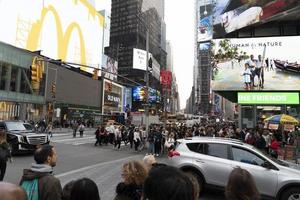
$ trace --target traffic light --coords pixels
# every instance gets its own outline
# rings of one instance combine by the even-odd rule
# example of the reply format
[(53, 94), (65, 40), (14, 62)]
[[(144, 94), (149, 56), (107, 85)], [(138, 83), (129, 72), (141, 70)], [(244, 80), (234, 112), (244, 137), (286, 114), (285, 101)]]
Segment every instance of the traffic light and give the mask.
[(56, 96), (56, 85), (57, 84), (53, 83), (52, 82), (51, 89), (52, 98), (55, 98)]
[(148, 62), (148, 68), (152, 69), (152, 59), (151, 56)]
[(31, 81), (34, 82), (40, 82), (39, 68), (38, 65), (32, 64), (31, 69)]
[(98, 69), (94, 69), (93, 72), (92, 79), (94, 80), (98, 80)]

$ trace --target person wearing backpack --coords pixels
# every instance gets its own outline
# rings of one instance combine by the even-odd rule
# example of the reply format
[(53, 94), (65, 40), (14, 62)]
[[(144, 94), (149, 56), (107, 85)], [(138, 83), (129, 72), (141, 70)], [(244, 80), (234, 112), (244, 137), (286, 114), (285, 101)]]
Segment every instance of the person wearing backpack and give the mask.
[(10, 158), (10, 162), (12, 162), (11, 153), (9, 146), (6, 139), (6, 132), (5, 134), (4, 130), (0, 130), (0, 181), (3, 181), (6, 170), (8, 158)]
[(53, 167), (56, 167), (57, 155), (54, 147), (50, 145), (43, 145), (35, 151), (34, 155), (34, 159), (36, 163), (32, 164), (31, 169), (24, 169), (22, 179), (21, 177), (20, 186), (27, 192), (28, 199), (33, 200), (62, 200), (62, 189), (60, 181), (52, 175), (53, 171)]

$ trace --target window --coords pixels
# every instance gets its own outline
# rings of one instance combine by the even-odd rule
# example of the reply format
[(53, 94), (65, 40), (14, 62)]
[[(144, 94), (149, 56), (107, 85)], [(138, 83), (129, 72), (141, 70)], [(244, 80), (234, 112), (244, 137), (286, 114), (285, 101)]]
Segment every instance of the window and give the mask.
[(264, 162), (265, 161), (256, 155), (246, 150), (235, 147), (232, 147), (233, 160), (236, 161), (250, 164), (254, 165), (258, 165), (261, 166)]
[(228, 157), (227, 145), (221, 144), (206, 144), (204, 148), (204, 151), (206, 151), (206, 154), (211, 156), (227, 159)]

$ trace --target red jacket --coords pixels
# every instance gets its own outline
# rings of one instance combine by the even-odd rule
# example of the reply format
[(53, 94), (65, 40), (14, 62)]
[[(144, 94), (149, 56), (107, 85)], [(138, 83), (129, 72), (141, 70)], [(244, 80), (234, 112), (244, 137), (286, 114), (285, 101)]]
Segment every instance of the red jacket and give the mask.
[(273, 140), (271, 143), (270, 148), (275, 151), (278, 151), (279, 147), (279, 142), (277, 140)]

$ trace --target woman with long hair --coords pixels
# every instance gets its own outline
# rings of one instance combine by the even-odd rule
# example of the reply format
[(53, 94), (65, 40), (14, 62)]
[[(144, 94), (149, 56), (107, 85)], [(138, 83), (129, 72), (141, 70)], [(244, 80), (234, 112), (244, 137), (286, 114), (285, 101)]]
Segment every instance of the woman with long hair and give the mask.
[(123, 165), (122, 170), (122, 174), (123, 182), (122, 182), (117, 185), (116, 192), (117, 194), (114, 200), (140, 200), (142, 195), (142, 188), (145, 180), (146, 180), (148, 172), (145, 167), (141, 162), (136, 161), (132, 161)]
[(70, 200), (100, 200), (100, 197), (98, 188), (96, 184), (93, 180), (87, 178), (84, 178), (77, 180), (73, 183), (72, 184), (71, 189)]
[(225, 192), (227, 200), (259, 200), (260, 196), (252, 176), (247, 170), (240, 168), (235, 168), (231, 173), (229, 177), (229, 178)]
[(0, 181), (3, 181), (6, 170), (8, 158), (10, 158), (10, 162), (12, 162), (10, 148), (8, 143), (6, 139), (6, 132), (5, 134), (4, 130), (0, 129)]

